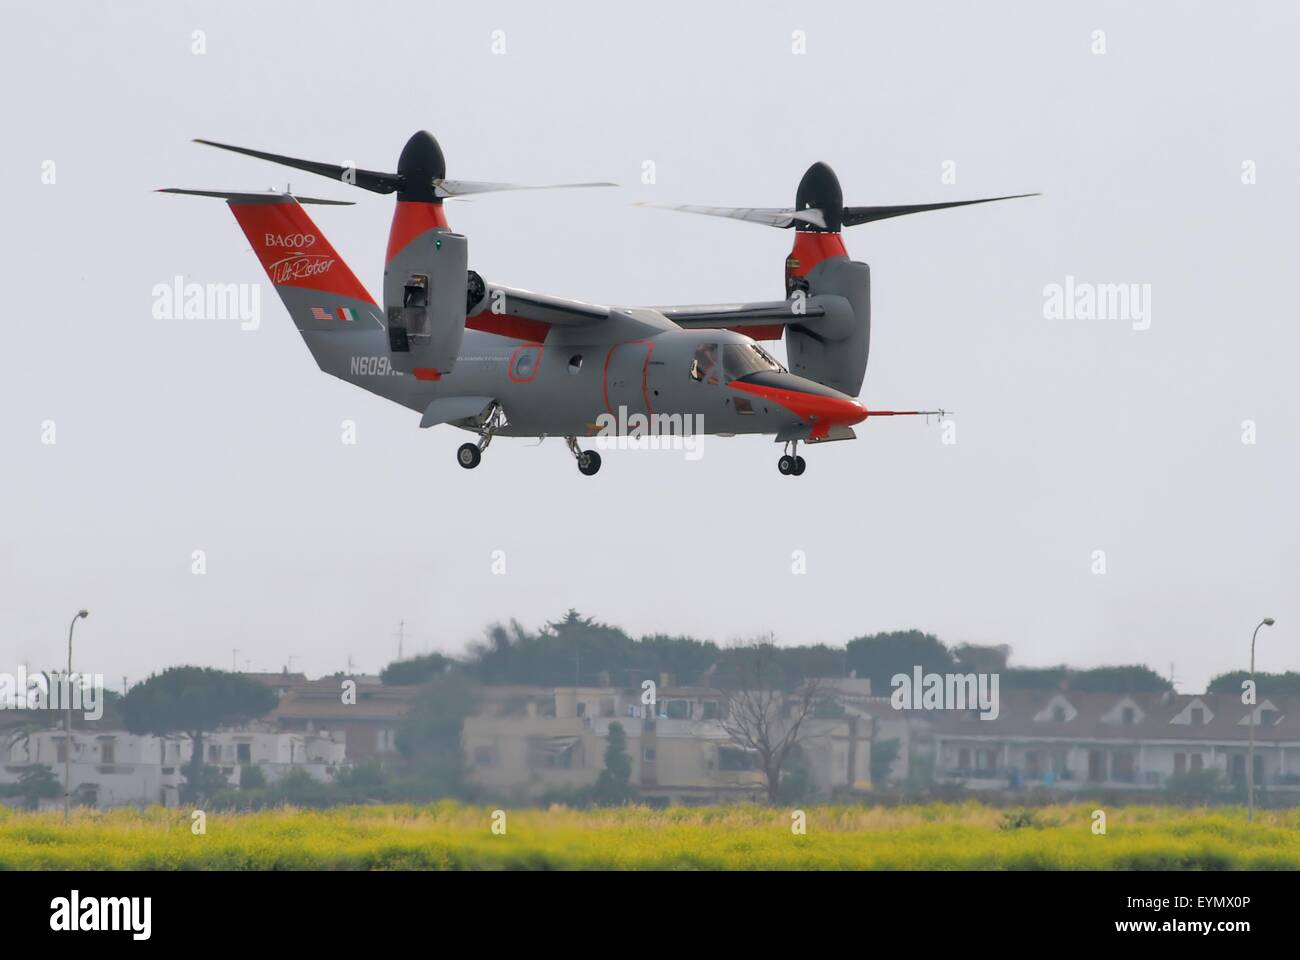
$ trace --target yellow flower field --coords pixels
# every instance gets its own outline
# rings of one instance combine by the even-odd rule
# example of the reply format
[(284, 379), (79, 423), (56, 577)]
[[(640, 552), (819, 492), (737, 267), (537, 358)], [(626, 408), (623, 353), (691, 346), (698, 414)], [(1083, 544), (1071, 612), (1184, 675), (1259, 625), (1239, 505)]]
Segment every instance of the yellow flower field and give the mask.
[(493, 809), (446, 803), (427, 806), (363, 806), (325, 810), (281, 809), (251, 813), (208, 813), (204, 836), (192, 833), (190, 811), (151, 810), (77, 811), (67, 827), (59, 813), (14, 812), (0, 806), (0, 869), (358, 869), (739, 869), (743, 870), (1048, 869), (1294, 869), (1300, 867), (1300, 811), (1261, 811), (1249, 825), (1241, 808), (1115, 807), (1107, 810), (1106, 835), (1094, 835), (1091, 805), (1036, 807), (1027, 826), (1012, 812), (971, 803), (894, 807), (808, 806), (805, 836), (791, 833), (791, 810), (749, 806), (653, 810), (635, 807), (610, 810), (506, 809), (505, 835), (492, 833)]

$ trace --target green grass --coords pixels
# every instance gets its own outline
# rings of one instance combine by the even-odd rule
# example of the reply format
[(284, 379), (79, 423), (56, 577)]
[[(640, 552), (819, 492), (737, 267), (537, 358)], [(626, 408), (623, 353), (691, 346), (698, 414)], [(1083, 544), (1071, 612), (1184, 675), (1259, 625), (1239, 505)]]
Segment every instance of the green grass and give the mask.
[(309, 810), (287, 808), (251, 813), (208, 813), (205, 836), (192, 834), (190, 811), (150, 810), (77, 811), (67, 826), (59, 813), (0, 812), (0, 869), (278, 869), (406, 870), (411, 869), (908, 869), (1300, 869), (1300, 810), (1259, 812), (1251, 825), (1240, 808), (1118, 807), (1107, 810), (1107, 835), (1093, 834), (1090, 805), (1040, 807), (1029, 818), (973, 803), (891, 807), (808, 806), (806, 833), (793, 835), (790, 809), (749, 806), (655, 810), (636, 807), (613, 810), (506, 809), (506, 835), (492, 834), (492, 809), (447, 803), (424, 806), (396, 805)]

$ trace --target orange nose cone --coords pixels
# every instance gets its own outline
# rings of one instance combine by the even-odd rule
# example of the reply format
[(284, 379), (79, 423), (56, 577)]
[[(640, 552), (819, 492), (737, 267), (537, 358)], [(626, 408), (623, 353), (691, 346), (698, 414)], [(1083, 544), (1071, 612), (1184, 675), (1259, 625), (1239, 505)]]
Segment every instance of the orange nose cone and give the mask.
[(838, 400), (834, 401), (835, 406), (829, 417), (833, 424), (847, 426), (859, 423), (867, 418), (868, 413), (864, 406), (856, 400)]

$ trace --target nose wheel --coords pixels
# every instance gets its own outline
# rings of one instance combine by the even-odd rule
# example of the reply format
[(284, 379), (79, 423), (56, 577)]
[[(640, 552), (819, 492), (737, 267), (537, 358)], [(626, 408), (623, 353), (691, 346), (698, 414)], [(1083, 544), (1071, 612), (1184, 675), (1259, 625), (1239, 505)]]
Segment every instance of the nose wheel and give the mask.
[(579, 471), (586, 476), (593, 476), (599, 471), (601, 464), (601, 457), (596, 451), (592, 450), (585, 451), (580, 449), (575, 437), (566, 437), (566, 442), (570, 451), (576, 459)]
[(806, 468), (806, 462), (803, 457), (797, 454), (797, 440), (787, 446), (788, 452), (782, 455), (778, 461), (778, 471), (785, 476), (801, 476)]
[(457, 460), (460, 466), (466, 469), (473, 469), (481, 462), (481, 452), (478, 446), (472, 443), (466, 443), (459, 447), (457, 454)]

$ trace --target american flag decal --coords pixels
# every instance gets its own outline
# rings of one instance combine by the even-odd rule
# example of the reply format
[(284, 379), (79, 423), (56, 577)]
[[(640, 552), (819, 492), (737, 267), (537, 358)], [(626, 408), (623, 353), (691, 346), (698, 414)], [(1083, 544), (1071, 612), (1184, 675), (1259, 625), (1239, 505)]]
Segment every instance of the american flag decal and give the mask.
[(312, 313), (313, 319), (323, 322), (330, 322), (334, 317), (328, 312), (322, 308), (317, 306), (312, 308)]

